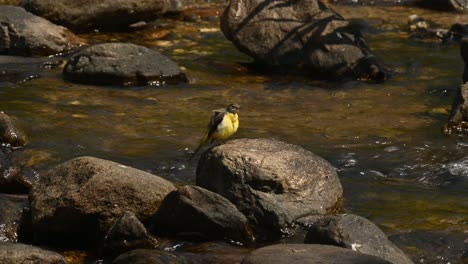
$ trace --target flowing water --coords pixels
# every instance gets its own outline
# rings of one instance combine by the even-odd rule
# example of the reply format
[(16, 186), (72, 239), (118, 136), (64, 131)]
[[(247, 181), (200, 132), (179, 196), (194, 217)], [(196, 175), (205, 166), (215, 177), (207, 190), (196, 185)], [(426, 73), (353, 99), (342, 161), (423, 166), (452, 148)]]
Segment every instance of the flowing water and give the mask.
[(31, 139), (27, 150), (23, 154), (24, 163), (39, 171), (78, 156), (89, 155), (112, 160), (155, 173), (178, 184), (194, 183), (196, 164), (187, 162), (191, 152), (197, 145), (213, 109), (221, 108), (232, 102), (241, 104), (240, 128), (234, 138), (274, 138), (303, 147), (327, 159), (337, 168), (344, 187), (346, 211), (367, 217), (381, 227), (415, 262), (434, 263), (466, 263), (468, 258), (468, 142), (465, 136), (446, 136), (440, 132), (447, 119), (456, 89), (460, 85), (463, 68), (458, 45), (408, 40), (406, 29), (407, 16), (416, 13), (433, 23), (436, 27), (449, 28), (452, 23), (468, 22), (468, 15), (439, 12), (407, 7), (333, 7), (346, 18), (363, 19), (369, 23), (366, 37), (375, 54), (395, 72), (393, 78), (382, 84), (359, 82), (335, 83), (311, 80), (303, 75), (277, 75), (254, 71), (249, 65), (251, 59), (238, 51), (220, 32), (216, 16), (223, 8), (216, 6), (194, 10), (193, 14), (202, 16), (201, 22), (164, 19), (150, 29), (131, 33), (94, 33), (81, 36), (92, 42), (126, 41), (153, 47), (177, 61), (184, 69), (190, 80), (189, 84), (129, 88), (80, 85), (62, 81), (59, 68), (36, 70), (43, 77), (22, 82), (0, 80), (0, 109), (17, 118)]

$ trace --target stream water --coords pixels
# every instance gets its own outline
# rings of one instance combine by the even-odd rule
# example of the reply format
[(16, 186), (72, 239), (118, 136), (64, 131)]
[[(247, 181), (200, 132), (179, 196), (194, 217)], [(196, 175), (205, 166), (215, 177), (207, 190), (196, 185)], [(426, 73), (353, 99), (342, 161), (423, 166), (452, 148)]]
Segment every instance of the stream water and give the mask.
[[(201, 16), (201, 21), (197, 22), (163, 19), (150, 29), (131, 33), (94, 33), (81, 36), (91, 42), (125, 41), (152, 47), (171, 57), (183, 67), (190, 80), (190, 84), (128, 88), (71, 84), (61, 79), (60, 69), (38, 69), (39, 78), (22, 82), (0, 79), (0, 109), (17, 118), (29, 137), (29, 146), (22, 154), (23, 163), (40, 172), (74, 157), (89, 155), (111, 160), (155, 173), (178, 184), (194, 183), (196, 163), (188, 163), (189, 154), (197, 145), (213, 109), (221, 108), (232, 102), (241, 104), (240, 128), (234, 138), (274, 138), (303, 147), (325, 158), (337, 168), (344, 187), (346, 211), (367, 217), (382, 228), (415, 262), (432, 263), (468, 263), (468, 139), (463, 136), (441, 134), (441, 129), (447, 120), (456, 89), (460, 85), (463, 68), (458, 45), (409, 40), (406, 25), (408, 15), (418, 14), (438, 27), (449, 28), (453, 23), (468, 22), (468, 15), (438, 12), (408, 7), (332, 7), (346, 18), (363, 19), (370, 25), (365, 34), (371, 48), (384, 63), (395, 71), (393, 78), (382, 84), (359, 82), (336, 83), (311, 80), (303, 75), (277, 75), (258, 72), (249, 67), (251, 59), (238, 51), (220, 32), (216, 15), (222, 11), (222, 6), (216, 5), (188, 12), (194, 17)], [(210, 244), (193, 250), (207, 252), (223, 260), (224, 244)], [(225, 263), (235, 261), (225, 254)], [(230, 249), (241, 256), (245, 251)]]

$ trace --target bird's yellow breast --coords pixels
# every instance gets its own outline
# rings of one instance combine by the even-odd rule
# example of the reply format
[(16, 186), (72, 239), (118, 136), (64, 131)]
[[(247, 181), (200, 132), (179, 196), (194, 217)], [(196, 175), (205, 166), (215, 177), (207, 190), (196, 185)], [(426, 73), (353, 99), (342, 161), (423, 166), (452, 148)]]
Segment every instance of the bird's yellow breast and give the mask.
[(222, 121), (218, 126), (215, 132), (212, 137), (214, 138), (223, 140), (229, 137), (234, 134), (237, 130), (239, 126), (239, 121), (238, 116), (237, 114), (229, 113), (225, 113), (225, 114)]

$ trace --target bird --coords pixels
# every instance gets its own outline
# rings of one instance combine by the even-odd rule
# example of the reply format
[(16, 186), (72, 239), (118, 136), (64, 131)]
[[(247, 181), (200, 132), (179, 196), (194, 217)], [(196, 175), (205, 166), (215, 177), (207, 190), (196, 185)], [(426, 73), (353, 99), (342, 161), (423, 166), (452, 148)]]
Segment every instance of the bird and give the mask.
[(207, 131), (201, 141), (199, 145), (195, 151), (192, 157), (205, 145), (208, 143), (212, 143), (216, 140), (220, 141), (224, 144), (224, 140), (235, 134), (239, 126), (239, 120), (238, 113), (241, 107), (237, 104), (230, 104), (224, 109), (214, 110), (207, 127)]

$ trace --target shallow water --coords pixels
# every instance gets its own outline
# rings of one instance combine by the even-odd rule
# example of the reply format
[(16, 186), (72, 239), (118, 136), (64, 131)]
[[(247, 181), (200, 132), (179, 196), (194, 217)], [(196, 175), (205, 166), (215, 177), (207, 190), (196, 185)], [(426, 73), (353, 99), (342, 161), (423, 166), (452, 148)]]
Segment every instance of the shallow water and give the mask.
[[(24, 153), (26, 163), (41, 171), (74, 157), (89, 155), (112, 160), (155, 173), (179, 184), (194, 183), (196, 165), (187, 161), (201, 137), (212, 110), (236, 101), (241, 105), (240, 128), (234, 138), (251, 138), (268, 137), (299, 145), (325, 158), (337, 167), (344, 187), (346, 210), (369, 218), (390, 235), (409, 235), (409, 241), (395, 240), (416, 262), (426, 258), (425, 263), (456, 263), (462, 261), (463, 252), (468, 250), (468, 207), (468, 143), (465, 137), (443, 135), (440, 130), (446, 122), (456, 88), (460, 85), (463, 68), (458, 45), (442, 45), (430, 42), (409, 41), (406, 31), (406, 16), (416, 13), (444, 29), (457, 22), (468, 22), (468, 15), (436, 12), (406, 7), (336, 7), (336, 10), (345, 17), (365, 19), (371, 25), (366, 37), (375, 54), (395, 71), (394, 77), (383, 84), (358, 82), (336, 83), (310, 80), (304, 75), (270, 75), (254, 71), (248, 66), (252, 59), (239, 52), (223, 36), (211, 15), (223, 9), (216, 7), (200, 11), (203, 20), (198, 23), (164, 20), (152, 28), (140, 32), (107, 34), (95, 33), (82, 36), (91, 42), (112, 41), (128, 41), (156, 48), (183, 66), (190, 80), (190, 84), (130, 88), (86, 86), (68, 83), (60, 79), (60, 69), (40, 69), (36, 72), (44, 77), (23, 82), (0, 80), (0, 110), (17, 117), (31, 139), (28, 148), (36, 150)], [(437, 251), (430, 247), (419, 250), (415, 239), (411, 241), (411, 234), (418, 234), (418, 238), (441, 231), (450, 238), (464, 240), (461, 246)]]

